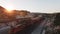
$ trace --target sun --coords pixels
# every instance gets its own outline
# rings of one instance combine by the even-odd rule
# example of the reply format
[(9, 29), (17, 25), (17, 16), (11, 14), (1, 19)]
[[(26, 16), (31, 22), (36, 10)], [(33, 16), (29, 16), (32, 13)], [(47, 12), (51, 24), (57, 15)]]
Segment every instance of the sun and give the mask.
[(5, 8), (7, 9), (7, 13), (8, 11), (9, 13), (13, 11), (12, 10), (15, 8), (13, 6), (9, 4), (10, 5), (6, 5)]
[(13, 7), (11, 6), (7, 6), (6, 9), (9, 10), (13, 10)]
[(7, 6), (6, 7), (6, 8), (8, 11), (13, 10), (13, 6), (9, 6), (11, 5)]

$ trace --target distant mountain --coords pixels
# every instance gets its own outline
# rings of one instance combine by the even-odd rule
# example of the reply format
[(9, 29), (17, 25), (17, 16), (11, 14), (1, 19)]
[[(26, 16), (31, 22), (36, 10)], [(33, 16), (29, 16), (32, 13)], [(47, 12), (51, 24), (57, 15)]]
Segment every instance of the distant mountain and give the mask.
[(6, 9), (4, 7), (0, 6), (0, 22), (11, 20), (15, 20), (17, 15), (19, 16), (23, 16), (23, 17), (27, 15), (29, 14), (27, 13), (31, 13), (29, 11), (25, 10), (12, 10), (12, 13), (8, 13)]
[(0, 12), (6, 10), (6, 9), (1, 6), (0, 7)]
[(0, 7), (0, 8), (1, 9), (6, 9), (1, 6)]
[(4, 7), (0, 6), (0, 19), (8, 18), (6, 12), (5, 13), (6, 9)]

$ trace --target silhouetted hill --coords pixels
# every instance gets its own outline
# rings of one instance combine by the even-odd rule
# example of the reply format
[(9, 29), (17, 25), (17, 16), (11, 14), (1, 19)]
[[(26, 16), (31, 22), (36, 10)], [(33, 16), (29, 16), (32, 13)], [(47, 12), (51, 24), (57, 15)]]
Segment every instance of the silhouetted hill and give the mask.
[(4, 12), (6, 9), (4, 7), (0, 6), (0, 12)]

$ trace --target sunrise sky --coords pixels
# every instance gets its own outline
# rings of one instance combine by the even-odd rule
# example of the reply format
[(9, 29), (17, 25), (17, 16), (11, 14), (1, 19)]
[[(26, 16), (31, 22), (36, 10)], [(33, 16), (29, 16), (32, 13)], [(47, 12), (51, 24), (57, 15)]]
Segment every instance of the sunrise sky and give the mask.
[(33, 12), (38, 12), (47, 13), (60, 12), (60, 0), (0, 0), (0, 6), (2, 6), (6, 8), (7, 9), (11, 9), (11, 10), (15, 9), (22, 10), (20, 9), (24, 10), (27, 10)]

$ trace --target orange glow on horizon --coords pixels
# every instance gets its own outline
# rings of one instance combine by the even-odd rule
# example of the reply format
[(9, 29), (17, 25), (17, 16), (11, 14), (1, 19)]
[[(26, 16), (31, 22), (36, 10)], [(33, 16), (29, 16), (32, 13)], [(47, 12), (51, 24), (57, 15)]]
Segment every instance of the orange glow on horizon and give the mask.
[(12, 13), (12, 10), (8, 10), (5, 12), (9, 13)]
[(11, 11), (15, 8), (14, 7), (12, 4), (9, 4), (5, 5), (5, 7), (7, 11), (5, 12), (9, 13), (12, 13), (14, 11)]

